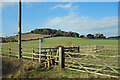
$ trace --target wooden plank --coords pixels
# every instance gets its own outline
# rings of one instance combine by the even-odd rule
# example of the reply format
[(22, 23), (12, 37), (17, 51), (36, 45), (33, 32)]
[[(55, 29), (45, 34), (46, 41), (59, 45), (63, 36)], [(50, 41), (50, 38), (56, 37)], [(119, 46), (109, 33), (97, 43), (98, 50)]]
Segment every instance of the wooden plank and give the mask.
[(60, 61), (54, 61), (58, 63)]
[(26, 58), (32, 59), (32, 57), (24, 56), (21, 57)]
[(77, 53), (65, 52), (65, 54), (70, 54), (75, 55), (73, 54), (84, 55), (88, 55), (92, 56), (93, 55), (97, 56), (110, 57), (118, 57), (118, 55), (98, 55), (94, 54), (82, 53)]
[[(7, 53), (2, 54), (4, 53), (1, 54), (4, 55), (9, 56), (9, 54)], [(17, 56), (19, 55), (11, 54), (11, 56)]]
[[(106, 67), (104, 66), (108, 67), (105, 65), (101, 65), (95, 64), (85, 63), (81, 63), (79, 64), (91, 65), (98, 66), (103, 67), (101, 66)], [(67, 61), (69, 60), (65, 61), (66, 62), (74, 64), (75, 63), (76, 64), (80, 62)], [(114, 68), (118, 68), (120, 67), (110, 66)]]
[(60, 56), (53, 56), (57, 58), (58, 57)]
[[(67, 64), (68, 67), (73, 67), (78, 68), (76, 67), (80, 68), (84, 68), (82, 67), (74, 65), (71, 65)], [(100, 70), (102, 69), (98, 69), (87, 67), (83, 67), (87, 69), (93, 70), (97, 70), (102, 71)], [(114, 71), (107, 70), (101, 70), (107, 72), (111, 72), (114, 73)], [(118, 72), (118, 74), (119, 74), (119, 73)]]
[(112, 67), (107, 65), (106, 63), (98, 58), (94, 55), (92, 55), (93, 57), (100, 61), (105, 65), (110, 68), (115, 72), (117, 73), (117, 71), (113, 68)]
[(64, 49), (75, 49), (79, 47), (77, 47), (64, 47)]
[[(87, 60), (89, 59), (84, 57), (88, 57), (86, 56), (82, 57), (84, 58), (80, 58), (69, 57), (65, 57), (65, 59), (73, 59), (74, 60), (75, 59), (79, 61), (87, 59), (85, 60)], [(118, 61), (107, 61), (105, 62), (114, 63), (118, 63)], [(89, 61), (93, 62), (95, 60), (93, 59)]]
[(21, 53), (25, 54), (29, 54), (33, 55), (35, 53), (23, 52)]
[(18, 55), (12, 54), (11, 55), (11, 56), (15, 56), (18, 57)]
[[(58, 49), (56, 48), (41, 48), (41, 50), (53, 49)], [(35, 50), (39, 50), (39, 48), (35, 48)]]
[[(118, 78), (118, 76), (114, 76), (106, 74), (98, 73), (93, 72), (89, 72), (89, 73), (94, 74), (105, 76), (111, 77)], [(65, 67), (66, 68), (72, 70), (83, 72), (87, 72), (85, 71), (76, 69)]]

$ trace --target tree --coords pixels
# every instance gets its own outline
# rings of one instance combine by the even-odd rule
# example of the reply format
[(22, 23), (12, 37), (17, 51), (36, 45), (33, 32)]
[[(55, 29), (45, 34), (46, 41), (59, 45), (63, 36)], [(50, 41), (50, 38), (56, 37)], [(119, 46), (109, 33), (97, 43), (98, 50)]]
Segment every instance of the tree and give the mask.
[(97, 39), (106, 39), (106, 38), (103, 34), (97, 33), (95, 35), (96, 40)]
[(95, 38), (94, 35), (90, 34), (88, 34), (87, 37), (89, 39), (94, 39)]
[(57, 36), (63, 36), (63, 35), (61, 30), (59, 30), (54, 34)]
[(85, 36), (84, 35), (80, 35), (80, 38), (85, 38)]

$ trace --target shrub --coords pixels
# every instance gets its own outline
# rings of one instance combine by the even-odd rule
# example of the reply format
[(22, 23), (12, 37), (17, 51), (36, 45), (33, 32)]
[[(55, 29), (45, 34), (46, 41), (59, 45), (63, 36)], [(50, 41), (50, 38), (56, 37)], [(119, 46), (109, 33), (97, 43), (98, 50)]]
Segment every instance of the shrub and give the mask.
[(73, 42), (70, 40), (68, 40), (65, 44), (65, 46), (72, 46)]

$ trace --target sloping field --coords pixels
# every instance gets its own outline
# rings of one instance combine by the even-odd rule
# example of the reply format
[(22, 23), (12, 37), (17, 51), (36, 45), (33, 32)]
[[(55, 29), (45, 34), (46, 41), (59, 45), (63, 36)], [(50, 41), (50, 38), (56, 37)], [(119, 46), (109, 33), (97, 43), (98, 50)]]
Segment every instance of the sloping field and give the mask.
[[(46, 38), (44, 40), (46, 41), (42, 43), (42, 47), (54, 47), (60, 45), (61, 45), (65, 46), (69, 41), (70, 43), (70, 44), (78, 46), (76, 45), (104, 45), (110, 47), (108, 46), (113, 47), (117, 47), (118, 43), (118, 40), (110, 40), (100, 39), (102, 40), (96, 39), (84, 39), (80, 38), (66, 37), (54, 37), (50, 38)], [(37, 44), (40, 42), (37, 40), (32, 40), (34, 41), (22, 42), (25, 43)]]
[[(79, 45), (91, 45), (89, 46), (94, 45), (103, 45), (107, 47), (114, 48), (112, 47), (117, 48), (118, 46), (118, 40), (106, 40), (102, 39), (104, 40), (100, 39), (102, 40), (97, 39), (99, 40), (95, 39), (84, 39), (80, 38), (66, 37), (54, 37), (50, 38), (46, 38), (45, 39), (44, 38), (45, 42), (42, 42), (42, 47), (54, 47), (62, 45), (64, 46), (69, 42), (71, 43), (68, 43), (76, 46)], [(22, 41), (22, 47), (25, 48), (39, 48), (39, 40), (34, 40), (30, 41)], [(18, 46), (18, 43), (16, 42), (11, 42), (7, 43), (3, 43), (3, 46), (7, 45), (5, 46), (12, 46), (10, 47), (14, 46)], [(31, 38), (34, 34), (33, 33), (31, 37), (29, 33), (28, 35), (23, 36), (22, 35), (23, 39), (31, 39), (30, 36)], [(37, 35), (32, 38), (38, 38), (38, 35), (36, 34), (34, 35)], [(39, 35), (39, 37), (42, 37), (46, 35), (40, 35), (42, 36)]]
[[(21, 35), (21, 39), (24, 40), (36, 39), (46, 37), (51, 36), (49, 35), (38, 34), (30, 33), (28, 34), (23, 34)], [(14, 36), (13, 38), (17, 40), (18, 40), (18, 36)]]

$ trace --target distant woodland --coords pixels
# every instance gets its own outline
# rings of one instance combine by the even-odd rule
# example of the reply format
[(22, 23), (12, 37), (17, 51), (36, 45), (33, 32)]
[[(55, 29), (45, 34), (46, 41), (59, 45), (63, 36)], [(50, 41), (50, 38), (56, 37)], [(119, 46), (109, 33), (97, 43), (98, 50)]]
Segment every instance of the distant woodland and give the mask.
[(59, 36), (70, 37), (79, 37), (79, 34), (75, 32), (68, 32), (60, 30), (50, 29), (34, 29), (36, 30), (32, 30), (31, 33), (40, 34), (51, 35), (55, 37)]

